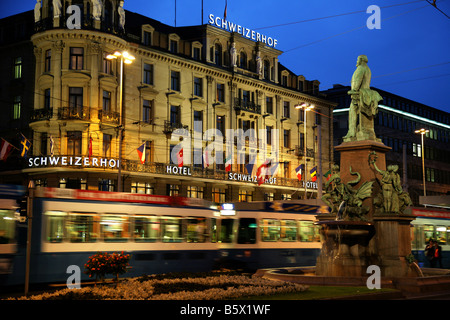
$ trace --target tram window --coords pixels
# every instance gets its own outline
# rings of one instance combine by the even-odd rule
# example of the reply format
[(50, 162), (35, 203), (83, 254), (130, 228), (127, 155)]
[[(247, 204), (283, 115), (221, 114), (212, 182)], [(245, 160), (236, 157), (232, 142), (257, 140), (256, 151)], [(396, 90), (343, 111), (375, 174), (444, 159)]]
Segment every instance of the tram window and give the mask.
[(66, 215), (66, 213), (53, 211), (54, 212), (47, 212), (44, 214), (48, 216), (48, 220), (47, 239), (48, 241), (54, 243), (58, 243), (63, 242), (64, 238), (64, 227)]
[(95, 216), (90, 215), (71, 215), (67, 225), (68, 234), (70, 242), (95, 242), (98, 237), (98, 222)]
[(444, 226), (436, 226), (436, 239), (440, 245), (446, 245), (447, 241), (447, 228)]
[(210, 229), (210, 237), (211, 242), (216, 243), (217, 241), (217, 219), (213, 218), (211, 218)]
[(261, 226), (261, 235), (262, 241), (277, 241), (280, 237), (280, 224), (279, 220), (273, 219), (263, 219), (262, 218), (260, 228)]
[(113, 216), (105, 215), (107, 216), (102, 216), (100, 224), (101, 226), (101, 231), (104, 242), (123, 242), (128, 240), (129, 234), (128, 217), (122, 216)]
[(256, 219), (252, 218), (241, 218), (239, 221), (239, 226), (238, 230), (237, 243), (242, 244), (252, 244), (256, 243), (256, 230), (257, 228)]
[(158, 218), (153, 216), (140, 216), (134, 218), (134, 240), (137, 242), (156, 242), (159, 236), (160, 230), (160, 224)]
[(188, 218), (187, 220), (186, 218), (187, 226), (186, 241), (189, 242), (194, 242), (196, 243), (201, 242), (205, 242), (206, 238), (205, 236), (206, 232), (206, 218)]
[(165, 242), (182, 242), (182, 219), (177, 217), (162, 217), (161, 219), (161, 223), (162, 241)]
[(281, 220), (281, 236), (280, 236), (282, 241), (296, 241), (297, 239), (297, 224), (295, 220)]
[(318, 229), (314, 226), (313, 221), (299, 221), (299, 241), (304, 242), (316, 242), (320, 241), (320, 237), (318, 231)]
[(220, 237), (219, 241), (223, 243), (231, 243), (233, 240), (233, 226), (234, 220), (232, 219), (222, 219), (221, 222), (220, 233)]
[(425, 243), (429, 244), (427, 243), (431, 240), (429, 239), (433, 239), (434, 235), (434, 226), (432, 225), (424, 225), (423, 228), (424, 235), (425, 241)]
[(14, 211), (12, 210), (0, 210), (0, 244), (6, 244), (14, 242), (15, 234), (15, 224)]

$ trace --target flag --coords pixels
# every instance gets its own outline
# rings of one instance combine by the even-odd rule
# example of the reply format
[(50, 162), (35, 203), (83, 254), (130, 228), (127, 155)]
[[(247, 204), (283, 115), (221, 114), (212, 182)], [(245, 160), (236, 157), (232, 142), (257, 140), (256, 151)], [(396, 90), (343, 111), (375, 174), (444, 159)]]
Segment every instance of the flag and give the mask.
[(146, 142), (144, 142), (138, 149), (137, 147), (137, 152), (140, 160), (142, 164), (144, 164), (146, 159), (145, 160), (146, 146)]
[(209, 154), (207, 149), (205, 147), (205, 150), (203, 156), (203, 167), (206, 168), (209, 166)]
[(2, 138), (1, 144), (0, 155), (0, 161), (2, 160), (6, 160), (9, 155), (11, 152), (13, 148), (13, 146), (8, 142)]
[(92, 155), (92, 144), (93, 140), (92, 137), (90, 137), (89, 142), (89, 146), (88, 150), (89, 156), (89, 161)]
[(311, 178), (312, 182), (315, 182), (317, 179), (317, 166), (313, 168), (310, 171)]
[(228, 156), (225, 161), (225, 171), (227, 172), (231, 171), (231, 155), (228, 155)]
[(266, 177), (268, 173), (268, 170), (269, 164), (271, 160), (269, 159), (267, 159), (262, 165), (258, 167), (256, 174), (258, 183), (258, 185), (260, 185), (265, 182)]
[(224, 20), (226, 20), (227, 16), (227, 0), (226, 1), (224, 12)]
[(245, 168), (247, 169), (247, 174), (252, 175), (254, 167), (254, 163), (255, 163), (256, 156), (252, 158), (246, 166), (245, 164)]
[(330, 169), (324, 174), (324, 178), (325, 177), (327, 181), (331, 178), (331, 169)]
[(268, 176), (273, 177), (276, 173), (278, 169), (279, 163), (280, 162), (275, 162), (277, 163), (272, 163), (270, 167), (269, 169), (268, 167)]
[(178, 167), (183, 167), (183, 148), (181, 148), (177, 154), (177, 157)]
[(22, 137), (20, 144), (20, 153), (21, 157), (27, 157), (27, 153), (29, 149), (31, 146), (31, 142), (22, 134), (21, 133)]
[(302, 179), (302, 174), (304, 169), (304, 165), (302, 164), (298, 166), (295, 170), (299, 181), (303, 180)]
[(50, 155), (53, 156), (54, 154), (54, 141), (52, 135), (50, 135)]

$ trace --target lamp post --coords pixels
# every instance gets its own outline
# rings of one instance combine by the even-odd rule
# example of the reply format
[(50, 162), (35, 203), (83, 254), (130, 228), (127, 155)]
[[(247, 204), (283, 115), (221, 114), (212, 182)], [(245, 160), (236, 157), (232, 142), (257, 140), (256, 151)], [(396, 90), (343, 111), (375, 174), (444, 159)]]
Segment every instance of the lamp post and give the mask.
[(310, 110), (314, 109), (314, 105), (306, 104), (308, 103), (302, 103), (304, 104), (294, 106), (296, 109), (300, 109), (304, 111), (304, 171), (305, 169), (304, 176), (304, 188), (305, 192), (304, 195), (305, 201), (307, 198), (307, 180), (306, 176), (307, 168), (307, 137), (306, 133), (307, 127), (307, 111), (312, 111)]
[(122, 153), (123, 131), (123, 121), (122, 117), (123, 109), (123, 76), (124, 64), (131, 64), (135, 59), (135, 57), (131, 55), (126, 51), (122, 52), (117, 51), (113, 54), (109, 54), (106, 58), (110, 60), (116, 59), (120, 59), (120, 70), (119, 93), (119, 151), (119, 155), (118, 178), (118, 192), (122, 192), (122, 176), (121, 172), (122, 162)]
[(414, 131), (417, 134), (421, 134), (421, 150), (422, 164), (423, 176), (423, 180), (424, 196), (426, 196), (426, 182), (425, 175), (424, 156), (424, 135), (430, 131), (427, 129), (422, 128)]

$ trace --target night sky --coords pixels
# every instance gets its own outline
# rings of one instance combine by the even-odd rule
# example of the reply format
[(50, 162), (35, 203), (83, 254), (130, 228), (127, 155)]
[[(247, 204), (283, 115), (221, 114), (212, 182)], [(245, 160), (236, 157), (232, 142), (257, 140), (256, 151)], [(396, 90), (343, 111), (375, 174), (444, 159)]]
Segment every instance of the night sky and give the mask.
[[(450, 103), (447, 97), (450, 91), (450, 0), (436, 0), (438, 10), (424, 0), (348, 0), (344, 1), (256, 0), (227, 0), (227, 20), (278, 40), (276, 48), (284, 52), (280, 57), (280, 62), (296, 74), (303, 75), (309, 80), (319, 80), (321, 90), (329, 89), (334, 84), (349, 85), (356, 63), (357, 56), (361, 54), (367, 55), (372, 73), (372, 86), (436, 108), (450, 112)], [(124, 8), (152, 18), (173, 26), (198, 25), (202, 23), (202, 0), (125, 0)], [(34, 9), (35, 0), (24, 0), (18, 1), (0, 0), (0, 18)], [(203, 23), (208, 23), (208, 14), (223, 17), (226, 0), (203, 0)], [(381, 29), (369, 29), (366, 23), (373, 13), (366, 13), (367, 8), (371, 5), (379, 6), (381, 14)], [(175, 22), (175, 2), (177, 5)]]

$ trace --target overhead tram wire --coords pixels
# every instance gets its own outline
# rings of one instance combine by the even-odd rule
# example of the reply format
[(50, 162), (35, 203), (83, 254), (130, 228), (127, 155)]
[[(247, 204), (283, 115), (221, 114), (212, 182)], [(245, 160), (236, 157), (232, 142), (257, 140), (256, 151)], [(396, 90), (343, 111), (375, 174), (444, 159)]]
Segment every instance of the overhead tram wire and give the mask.
[(440, 12), (444, 15), (449, 19), (450, 19), (450, 15), (449, 17), (447, 14), (437, 7), (438, 6), (434, 4), (427, 0), (424, 1), (426, 1), (431, 5), (434, 7)]
[[(305, 44), (295, 47), (291, 49), (285, 50), (282, 52), (285, 54), (289, 52), (315, 44), (335, 37), (352, 32), (358, 30), (368, 27), (365, 25), (359, 27), (355, 28), (324, 38)], [(386, 21), (390, 19), (395, 18), (402, 15), (418, 10), (422, 9), (428, 6), (427, 4), (426, 6), (422, 6), (414, 9), (403, 12), (392, 16), (381, 20), (382, 21)]]

